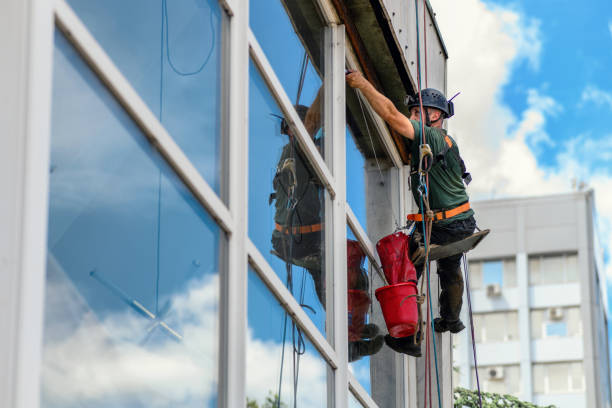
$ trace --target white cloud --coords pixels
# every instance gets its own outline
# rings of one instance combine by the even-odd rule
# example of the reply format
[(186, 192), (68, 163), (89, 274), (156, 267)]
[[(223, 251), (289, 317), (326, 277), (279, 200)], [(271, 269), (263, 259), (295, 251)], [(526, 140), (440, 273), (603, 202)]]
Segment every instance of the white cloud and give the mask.
[(584, 106), (590, 103), (594, 104), (598, 106), (608, 106), (612, 111), (612, 93), (600, 89), (592, 85), (587, 85), (583, 91), (581, 97), (579, 105)]
[[(612, 254), (612, 179), (608, 169), (600, 169), (596, 172), (587, 164), (594, 158), (602, 161), (612, 159), (612, 143), (596, 141), (583, 135), (560, 146), (562, 152), (557, 158), (558, 167), (554, 169), (542, 167), (538, 162), (536, 154), (560, 142), (546, 131), (547, 118), (557, 115), (563, 110), (558, 102), (536, 89), (528, 89), (526, 95), (526, 109), (517, 117), (502, 100), (503, 87), (508, 84), (514, 67), (525, 61), (534, 69), (538, 68), (542, 45), (538, 20), (530, 19), (515, 9), (487, 4), (480, 0), (451, 1), (447, 0), (432, 0), (450, 55), (448, 62), (448, 94), (463, 92), (455, 101), (456, 116), (448, 122), (449, 131), (458, 141), (466, 162), (474, 177), (469, 189), (472, 199), (506, 196), (540, 195), (570, 191), (572, 180), (584, 181), (595, 190), (596, 204), (604, 231), (604, 244)], [(582, 93), (581, 104), (589, 102), (612, 107), (612, 94), (588, 85)], [(612, 266), (607, 264), (607, 275), (612, 280)], [(609, 26), (612, 35), (612, 21)]]

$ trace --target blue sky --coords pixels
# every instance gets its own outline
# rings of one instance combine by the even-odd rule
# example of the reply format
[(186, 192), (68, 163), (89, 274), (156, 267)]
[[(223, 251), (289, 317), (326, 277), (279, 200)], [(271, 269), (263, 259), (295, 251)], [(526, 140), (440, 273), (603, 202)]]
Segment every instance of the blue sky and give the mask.
[(449, 53), (448, 72), (448, 94), (463, 91), (456, 101), (457, 116), (449, 122), (449, 129), (461, 142), (464, 154), (478, 178), (470, 187), (471, 197), (484, 198), (546, 194), (572, 191), (572, 180), (594, 189), (598, 215), (597, 222), (604, 253), (608, 289), (612, 288), (612, 164), (612, 124), (609, 119), (612, 114), (612, 78), (608, 72), (612, 63), (612, 14), (609, 1), (571, 2), (567, 0), (464, 0), (460, 2), (448, 0), (431, 0)]

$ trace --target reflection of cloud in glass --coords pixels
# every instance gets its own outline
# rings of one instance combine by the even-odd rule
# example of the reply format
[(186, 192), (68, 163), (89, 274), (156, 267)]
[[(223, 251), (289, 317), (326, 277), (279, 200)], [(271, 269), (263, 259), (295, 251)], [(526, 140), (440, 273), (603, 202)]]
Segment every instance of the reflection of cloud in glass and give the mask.
[[(109, 406), (159, 407), (163, 406), (206, 407), (216, 405), (217, 374), (218, 312), (217, 308), (218, 274), (190, 281), (185, 290), (172, 296), (167, 324), (181, 334), (183, 341), (178, 341), (158, 327), (152, 336), (146, 336), (152, 322), (129, 308), (100, 317), (91, 308), (51, 255), (48, 266), (45, 339), (43, 365), (43, 406), (51, 407), (82, 406), (94, 407)], [(282, 344), (273, 340), (254, 339), (250, 328), (247, 343), (247, 397), (263, 402), (266, 396), (278, 389), (279, 372)], [(326, 365), (313, 348), (309, 345), (308, 352), (300, 358), (298, 394), (299, 407), (316, 408), (325, 406), (327, 381)], [(291, 341), (286, 346), (281, 400), (291, 406), (293, 398), (292, 390)]]
[(116, 406), (123, 404), (152, 407), (173, 405), (179, 402), (182, 407), (213, 406), (216, 392), (218, 327), (217, 310), (218, 276), (212, 275), (190, 281), (183, 292), (175, 294), (171, 300), (171, 310), (168, 315), (168, 325), (181, 334), (181, 341), (154, 326), (152, 336), (147, 336), (152, 322), (127, 308), (101, 318), (91, 309), (61, 268), (51, 256), (48, 265), (48, 280), (46, 298), (46, 319), (43, 370), (43, 400), (45, 406), (66, 406), (84, 404), (88, 406), (108, 406), (110, 400)]

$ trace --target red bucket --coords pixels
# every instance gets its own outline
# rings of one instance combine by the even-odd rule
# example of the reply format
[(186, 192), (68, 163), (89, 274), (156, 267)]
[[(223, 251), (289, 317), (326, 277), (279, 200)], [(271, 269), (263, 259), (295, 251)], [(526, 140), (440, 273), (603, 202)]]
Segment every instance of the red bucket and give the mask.
[(410, 282), (407, 283), (399, 283), (378, 288), (375, 292), (376, 297), (380, 304), (387, 327), (390, 335), (397, 338), (416, 334), (418, 323), (418, 306), (416, 301), (417, 289), (416, 283)]
[(349, 341), (356, 341), (361, 339), (361, 335), (365, 325), (365, 320), (371, 300), (366, 291), (349, 289), (348, 292), (348, 319)]

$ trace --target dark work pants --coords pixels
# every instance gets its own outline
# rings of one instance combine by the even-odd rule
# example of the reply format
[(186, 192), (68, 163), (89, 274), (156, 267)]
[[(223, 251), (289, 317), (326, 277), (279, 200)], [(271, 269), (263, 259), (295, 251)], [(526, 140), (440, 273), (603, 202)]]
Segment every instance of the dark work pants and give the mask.
[[(441, 293), (439, 299), (439, 304), (440, 316), (445, 320), (451, 322), (459, 319), (462, 303), (462, 298), (464, 283), (460, 265), (463, 253), (437, 260), (437, 273), (439, 276), (441, 288)], [(458, 221), (454, 221), (444, 225), (439, 225), (434, 222), (432, 227), (431, 240), (431, 244), (443, 245), (457, 241), (472, 235), (476, 226), (476, 222), (473, 216), (467, 219)], [(424, 269), (425, 264), (417, 272), (419, 279)], [(416, 227), (421, 228), (421, 223)]]

